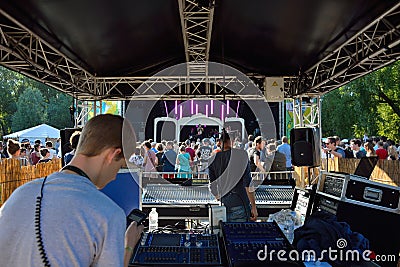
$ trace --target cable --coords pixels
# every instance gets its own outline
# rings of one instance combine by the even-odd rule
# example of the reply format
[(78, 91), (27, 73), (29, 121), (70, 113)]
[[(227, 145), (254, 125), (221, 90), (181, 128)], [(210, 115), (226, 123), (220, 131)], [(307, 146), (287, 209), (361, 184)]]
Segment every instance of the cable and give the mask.
[(46, 253), (41, 233), (41, 205), (43, 197), (43, 189), (47, 176), (46, 176), (43, 181), (40, 191), (40, 196), (38, 196), (36, 200), (35, 219), (35, 228), (36, 238), (40, 255), (45, 267), (49, 267), (51, 266)]

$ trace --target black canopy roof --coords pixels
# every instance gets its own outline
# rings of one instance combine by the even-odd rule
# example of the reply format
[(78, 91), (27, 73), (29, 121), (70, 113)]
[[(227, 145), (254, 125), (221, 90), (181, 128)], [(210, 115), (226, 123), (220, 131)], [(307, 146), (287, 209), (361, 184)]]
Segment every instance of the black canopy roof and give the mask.
[[(53, 48), (76, 65), (95, 77), (130, 77), (150, 76), (167, 67), (186, 62), (178, 0), (148, 0), (144, 1), (108, 0), (72, 0), (64, 1), (22, 0), (0, 1), (2, 31), (11, 36), (13, 27), (24, 29)], [(308, 70), (392, 7), (399, 4), (399, 1), (387, 0), (310, 0), (304, 1), (282, 0), (218, 0), (212, 3), (214, 12), (209, 54), (209, 60), (230, 65), (249, 75), (297, 77)], [(21, 54), (19, 47), (3, 36), (1, 43), (2, 58), (0, 64), (41, 80), (59, 89), (69, 92), (81, 85), (71, 82), (70, 87), (55, 85), (54, 78), (47, 71), (47, 75), (38, 73), (41, 66), (46, 67), (45, 59), (36, 65), (27, 59), (27, 52)], [(57, 67), (63, 65), (59, 57), (48, 54), (46, 60), (53, 62)], [(28, 64), (24, 66), (14, 63), (17, 58), (25, 60)], [(400, 21), (398, 13), (393, 15), (391, 23)], [(399, 36), (399, 31), (395, 30), (390, 36)], [(26, 39), (20, 42), (28, 45)], [(394, 59), (398, 58), (396, 49)], [(73, 73), (68, 76), (80, 76)], [(70, 78), (62, 77), (64, 81)], [(51, 66), (47, 66), (51, 73)]]

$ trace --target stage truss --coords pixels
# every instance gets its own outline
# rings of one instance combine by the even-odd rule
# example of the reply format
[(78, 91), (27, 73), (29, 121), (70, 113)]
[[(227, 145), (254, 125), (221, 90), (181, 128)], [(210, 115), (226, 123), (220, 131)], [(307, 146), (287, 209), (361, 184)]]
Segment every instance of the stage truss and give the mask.
[[(170, 77), (97, 77), (84, 62), (75, 62), (70, 59), (62, 52), (65, 47), (56, 47), (52, 45), (58, 42), (50, 36), (46, 36), (46, 41), (1, 9), (0, 14), (4, 17), (3, 22), (0, 26), (0, 64), (41, 82), (70, 95), (80, 101), (100, 101), (104, 99), (115, 100), (137, 100), (213, 98), (252, 100), (260, 98), (263, 93), (251, 95), (234, 95), (224, 88), (228, 85), (232, 85), (246, 87), (246, 83), (236, 76), (209, 76), (207, 68), (208, 55), (210, 47), (214, 7), (214, 1), (205, 1), (206, 5), (199, 6), (199, 1), (178, 0), (186, 58), (188, 64), (187, 75)], [(309, 69), (294, 77), (285, 77), (284, 89), (286, 98), (318, 97), (355, 79), (400, 59), (400, 2), (391, 8), (354, 35), (348, 36), (346, 41), (334, 51), (324, 51), (321, 60)], [(161, 95), (154, 89), (160, 84), (170, 88), (169, 93)], [(251, 79), (256, 80), (266, 78), (261, 74), (247, 74)], [(78, 119), (77, 127), (83, 120), (79, 119), (86, 116), (77, 115)], [(87, 107), (80, 109), (87, 113)], [(259, 84), (260, 90), (265, 90)], [(309, 124), (304, 122), (299, 124)]]

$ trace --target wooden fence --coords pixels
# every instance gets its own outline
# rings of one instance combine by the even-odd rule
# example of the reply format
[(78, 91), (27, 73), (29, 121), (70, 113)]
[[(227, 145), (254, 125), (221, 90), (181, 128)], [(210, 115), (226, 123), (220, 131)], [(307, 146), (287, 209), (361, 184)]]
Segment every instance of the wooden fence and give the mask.
[(52, 161), (45, 163), (40, 163), (33, 166), (20, 166), (20, 161), (17, 159), (3, 159), (0, 163), (0, 177), (1, 203), (4, 203), (15, 189), (25, 183), (40, 177), (44, 177), (52, 173), (60, 170), (61, 166), (61, 159), (53, 159)]
[[(400, 161), (386, 160), (379, 160), (373, 171), (371, 175), (370, 180), (382, 183), (396, 186), (400, 186)], [(332, 159), (323, 159), (321, 163), (321, 170), (327, 170), (327, 164), (330, 171), (343, 172), (353, 174), (360, 160), (361, 159), (343, 159), (336, 158)], [(309, 167), (295, 167), (295, 176), (298, 186), (303, 187), (308, 184), (308, 177), (309, 177), (316, 182), (317, 175), (319, 174), (319, 168), (313, 168), (310, 177), (308, 171)]]

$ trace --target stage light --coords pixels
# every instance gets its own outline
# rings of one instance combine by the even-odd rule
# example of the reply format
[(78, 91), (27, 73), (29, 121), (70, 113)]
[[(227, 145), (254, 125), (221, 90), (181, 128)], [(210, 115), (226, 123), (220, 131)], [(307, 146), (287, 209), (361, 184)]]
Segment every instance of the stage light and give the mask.
[(196, 104), (196, 116), (198, 113), (198, 104)]
[(214, 100), (211, 100), (210, 107), (210, 114), (214, 114)]
[(230, 104), (228, 99), (226, 102), (227, 103), (226, 110), (226, 114), (229, 115), (230, 109)]
[(225, 116), (224, 115), (225, 109), (224, 105), (222, 105), (220, 111), (221, 109), (221, 120), (224, 124), (224, 120)]
[(205, 107), (205, 114), (207, 118), (208, 116), (208, 104), (206, 104)]
[(178, 103), (177, 102), (179, 101), (175, 100), (175, 115), (179, 114), (178, 113)]
[(166, 112), (167, 117), (169, 117), (169, 114), (166, 101), (164, 101), (164, 104)]
[(180, 105), (180, 119), (182, 119), (183, 115), (183, 107), (184, 106)]
[(239, 99), (237, 106), (236, 114), (236, 118), (238, 118), (239, 107), (240, 105), (240, 101)]
[(191, 99), (191, 115), (193, 115), (194, 111), (193, 99), (192, 101)]

